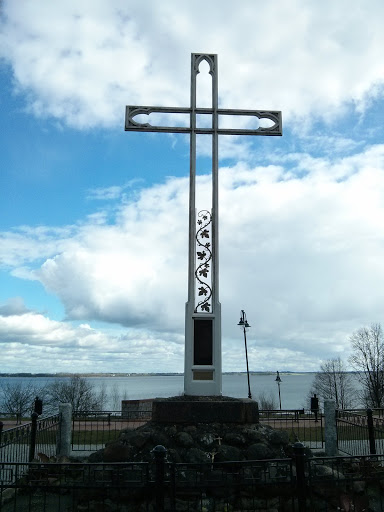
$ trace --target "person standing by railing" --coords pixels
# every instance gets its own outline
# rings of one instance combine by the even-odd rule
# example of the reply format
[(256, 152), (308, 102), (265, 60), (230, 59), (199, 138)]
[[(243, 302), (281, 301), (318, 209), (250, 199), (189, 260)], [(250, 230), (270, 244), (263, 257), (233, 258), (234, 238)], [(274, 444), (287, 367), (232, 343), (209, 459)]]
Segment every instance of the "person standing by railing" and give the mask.
[(315, 422), (318, 422), (319, 403), (319, 399), (317, 397), (315, 393), (313, 397), (311, 397), (311, 412), (314, 413), (315, 417)]
[(38, 414), (39, 416), (42, 415), (43, 407), (43, 403), (41, 399), (40, 400), (38, 396), (36, 396), (34, 403), (34, 412)]

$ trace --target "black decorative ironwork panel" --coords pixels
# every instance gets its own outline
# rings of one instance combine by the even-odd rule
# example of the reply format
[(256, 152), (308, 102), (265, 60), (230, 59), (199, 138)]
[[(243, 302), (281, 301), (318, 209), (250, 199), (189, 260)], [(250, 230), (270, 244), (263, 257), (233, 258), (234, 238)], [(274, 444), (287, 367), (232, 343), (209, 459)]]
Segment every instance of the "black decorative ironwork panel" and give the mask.
[(198, 219), (197, 223), (198, 227), (196, 234), (196, 241), (197, 245), (196, 249), (197, 265), (195, 272), (195, 276), (197, 281), (197, 294), (200, 299), (195, 308), (194, 312), (203, 312), (207, 313), (211, 312), (212, 286), (211, 272), (212, 258), (212, 251), (210, 226), (212, 223), (212, 216), (207, 210), (203, 210), (198, 213)]

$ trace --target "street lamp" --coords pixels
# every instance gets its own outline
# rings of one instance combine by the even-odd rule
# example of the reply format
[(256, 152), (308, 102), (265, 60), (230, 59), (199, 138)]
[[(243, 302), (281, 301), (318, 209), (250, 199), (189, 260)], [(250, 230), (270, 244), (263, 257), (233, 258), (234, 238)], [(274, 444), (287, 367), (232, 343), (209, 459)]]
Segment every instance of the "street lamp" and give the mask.
[(281, 397), (280, 388), (280, 384), (282, 381), (279, 374), (279, 371), (277, 371), (277, 375), (275, 381), (276, 381), (278, 385), (279, 400), (280, 408), (280, 412), (282, 408), (281, 403)]
[(239, 323), (237, 324), (243, 329), (244, 337), (245, 348), (246, 362), (247, 369), (248, 389), (248, 399), (252, 399), (251, 391), (250, 386), (249, 367), (248, 362), (247, 343), (246, 336), (246, 329), (250, 327), (250, 326), (247, 321), (245, 311), (241, 309), (241, 314)]

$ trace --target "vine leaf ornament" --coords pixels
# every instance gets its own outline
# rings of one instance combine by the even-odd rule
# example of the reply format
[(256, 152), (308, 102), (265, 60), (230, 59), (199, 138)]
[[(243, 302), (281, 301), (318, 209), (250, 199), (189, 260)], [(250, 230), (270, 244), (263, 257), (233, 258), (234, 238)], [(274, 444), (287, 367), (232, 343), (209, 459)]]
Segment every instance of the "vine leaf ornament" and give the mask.
[(210, 273), (211, 269), (212, 252), (210, 248), (212, 243), (208, 242), (202, 243), (201, 239), (210, 239), (210, 233), (209, 226), (212, 221), (211, 215), (206, 209), (198, 213), (199, 218), (197, 221), (198, 228), (196, 234), (196, 238), (197, 248), (204, 248), (204, 250), (196, 250), (197, 257), (199, 263), (195, 271), (195, 276), (199, 286), (198, 289), (198, 295), (202, 298), (195, 307), (195, 312), (211, 312), (211, 305), (209, 302), (212, 296), (211, 277)]

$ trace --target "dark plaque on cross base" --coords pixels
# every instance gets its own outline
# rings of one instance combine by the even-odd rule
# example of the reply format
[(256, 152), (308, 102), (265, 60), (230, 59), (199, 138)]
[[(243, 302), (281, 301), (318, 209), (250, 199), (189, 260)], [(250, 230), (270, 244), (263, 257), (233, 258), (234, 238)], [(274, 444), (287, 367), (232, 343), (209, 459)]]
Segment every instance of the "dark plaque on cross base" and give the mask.
[(213, 323), (211, 319), (195, 319), (194, 324), (194, 365), (207, 365), (211, 366), (213, 363)]

